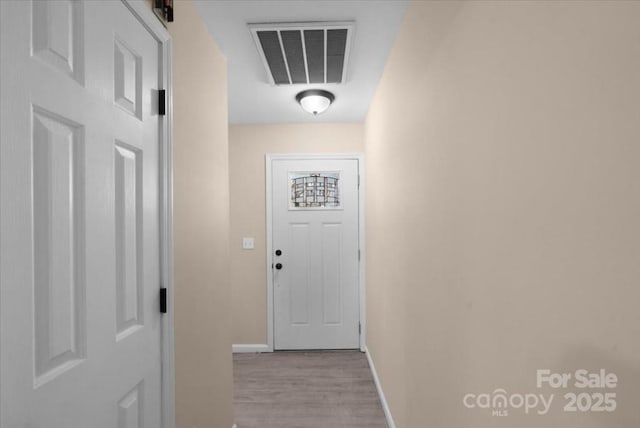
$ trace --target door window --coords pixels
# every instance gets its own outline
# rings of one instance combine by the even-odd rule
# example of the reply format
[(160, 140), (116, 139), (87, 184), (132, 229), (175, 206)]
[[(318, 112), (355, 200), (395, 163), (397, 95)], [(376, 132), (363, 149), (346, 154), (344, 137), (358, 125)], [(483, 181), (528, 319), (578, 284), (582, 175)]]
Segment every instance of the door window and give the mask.
[(341, 209), (340, 190), (340, 172), (289, 172), (288, 176), (290, 184), (289, 210), (303, 209), (305, 210), (322, 209)]

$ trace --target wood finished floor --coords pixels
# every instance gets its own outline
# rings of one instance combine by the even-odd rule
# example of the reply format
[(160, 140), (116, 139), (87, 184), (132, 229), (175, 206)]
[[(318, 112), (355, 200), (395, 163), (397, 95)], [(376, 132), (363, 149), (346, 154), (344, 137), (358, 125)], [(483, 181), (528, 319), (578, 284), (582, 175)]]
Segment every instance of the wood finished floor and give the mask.
[(318, 352), (282, 352), (258, 354), (234, 354), (234, 396), (235, 416), (237, 428), (388, 428), (365, 354), (357, 351), (322, 351)]

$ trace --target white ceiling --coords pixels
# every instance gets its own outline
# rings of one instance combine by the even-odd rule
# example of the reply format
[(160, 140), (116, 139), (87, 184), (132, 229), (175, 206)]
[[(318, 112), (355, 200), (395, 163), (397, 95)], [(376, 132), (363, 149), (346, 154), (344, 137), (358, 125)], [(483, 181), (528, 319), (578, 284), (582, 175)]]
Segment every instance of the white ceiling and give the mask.
[[(196, 5), (210, 32), (227, 57), (228, 73), (229, 120), (231, 124), (318, 122), (359, 122), (363, 121), (407, 6), (406, 0), (312, 0), (281, 0), (277, 1), (267, 0), (195, 0)], [(355, 21), (355, 30), (345, 84), (326, 84), (275, 86), (269, 84), (266, 72), (248, 28), (248, 23), (289, 22), (305, 22), (309, 21)], [(329, 110), (317, 117), (303, 111), (295, 100), (295, 94), (309, 88), (327, 89), (335, 94), (336, 100)]]

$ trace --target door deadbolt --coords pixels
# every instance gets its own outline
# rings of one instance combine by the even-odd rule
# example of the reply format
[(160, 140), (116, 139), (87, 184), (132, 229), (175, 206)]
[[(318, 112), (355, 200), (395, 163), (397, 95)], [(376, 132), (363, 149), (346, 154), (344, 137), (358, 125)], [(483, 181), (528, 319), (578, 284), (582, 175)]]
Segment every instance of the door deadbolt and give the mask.
[(276, 257), (277, 256), (281, 256), (282, 255), (282, 251), (279, 249), (278, 248), (275, 252)]
[(277, 270), (278, 270), (282, 269), (283, 265), (281, 263), (277, 263), (275, 266)]

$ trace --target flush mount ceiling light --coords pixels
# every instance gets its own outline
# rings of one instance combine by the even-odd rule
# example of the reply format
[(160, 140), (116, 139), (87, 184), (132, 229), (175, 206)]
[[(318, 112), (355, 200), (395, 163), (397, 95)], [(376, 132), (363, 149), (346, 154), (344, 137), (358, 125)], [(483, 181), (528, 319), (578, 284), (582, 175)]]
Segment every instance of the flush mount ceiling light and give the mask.
[(327, 110), (331, 103), (334, 101), (335, 97), (330, 91), (313, 89), (311, 90), (306, 90), (301, 92), (296, 95), (296, 100), (304, 110), (314, 115), (322, 113)]

